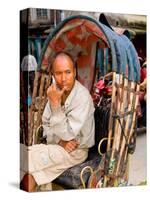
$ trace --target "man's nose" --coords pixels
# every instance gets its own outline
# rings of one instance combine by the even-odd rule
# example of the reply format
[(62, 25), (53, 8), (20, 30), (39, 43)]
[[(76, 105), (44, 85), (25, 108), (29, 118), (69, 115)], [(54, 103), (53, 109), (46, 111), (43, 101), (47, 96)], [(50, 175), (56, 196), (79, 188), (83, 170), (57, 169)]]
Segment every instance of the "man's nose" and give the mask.
[(62, 75), (62, 80), (63, 82), (66, 81), (66, 76), (64, 72)]

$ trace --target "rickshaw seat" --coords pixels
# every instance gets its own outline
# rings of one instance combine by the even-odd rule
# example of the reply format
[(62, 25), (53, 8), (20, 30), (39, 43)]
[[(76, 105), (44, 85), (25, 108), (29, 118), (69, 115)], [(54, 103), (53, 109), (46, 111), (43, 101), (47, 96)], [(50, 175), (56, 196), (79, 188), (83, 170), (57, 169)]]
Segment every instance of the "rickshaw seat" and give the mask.
[[(94, 170), (97, 168), (100, 163), (101, 159), (102, 156), (98, 153), (98, 148), (100, 140), (101, 142), (102, 136), (99, 131), (98, 132), (95, 128), (95, 145), (89, 149), (88, 156), (88, 158), (82, 163), (72, 167), (68, 169), (64, 172), (56, 179), (54, 180), (54, 184), (55, 183), (62, 186), (63, 188), (70, 189), (78, 189), (83, 187), (80, 177), (80, 174), (83, 168), (87, 166), (89, 166)], [(88, 183), (88, 181), (91, 174), (90, 171), (85, 171), (87, 172), (83, 174), (83, 180), (86, 186)], [(106, 151), (106, 145), (104, 142), (103, 145), (102, 144), (101, 149), (102, 153)], [(96, 122), (96, 118), (95, 116), (95, 120)], [(96, 127), (97, 129), (97, 126)]]
[[(89, 149), (89, 151), (88, 158), (82, 163), (72, 167), (68, 169), (64, 172), (56, 179), (54, 180), (54, 184), (55, 183), (62, 186), (63, 188), (68, 189), (78, 189), (83, 187), (82, 184), (80, 177), (80, 175), (81, 171), (84, 167), (89, 166), (93, 169), (96, 169), (100, 163), (101, 157), (98, 153), (97, 148), (96, 150), (95, 146)], [(85, 185), (87, 185), (89, 178), (91, 174), (88, 170), (85, 174), (84, 172), (83, 178), (85, 183)]]

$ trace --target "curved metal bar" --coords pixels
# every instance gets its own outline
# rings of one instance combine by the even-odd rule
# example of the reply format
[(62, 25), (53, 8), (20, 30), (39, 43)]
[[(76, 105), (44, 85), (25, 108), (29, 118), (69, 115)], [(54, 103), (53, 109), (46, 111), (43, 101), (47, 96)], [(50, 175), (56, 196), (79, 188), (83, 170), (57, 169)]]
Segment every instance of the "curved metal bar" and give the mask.
[(101, 139), (98, 146), (98, 152), (101, 156), (105, 154), (101, 152), (101, 146), (104, 141), (108, 140), (109, 139), (105, 137), (106, 138)]
[(42, 126), (42, 124), (40, 124), (37, 128), (35, 134), (35, 140), (34, 138), (35, 143), (37, 143), (38, 133), (40, 129)]
[[(104, 137), (106, 138), (101, 139), (98, 146), (98, 153), (102, 156), (106, 153), (102, 153), (101, 150), (101, 146), (104, 141), (108, 140), (108, 137)], [(110, 139), (113, 140), (115, 138), (113, 137)]]
[(84, 189), (85, 188), (86, 188), (85, 182), (84, 182), (83, 178), (83, 174), (84, 174), (86, 170), (90, 170), (91, 174), (94, 172), (92, 168), (89, 166), (87, 166), (83, 168), (80, 174), (80, 179), (82, 183)]

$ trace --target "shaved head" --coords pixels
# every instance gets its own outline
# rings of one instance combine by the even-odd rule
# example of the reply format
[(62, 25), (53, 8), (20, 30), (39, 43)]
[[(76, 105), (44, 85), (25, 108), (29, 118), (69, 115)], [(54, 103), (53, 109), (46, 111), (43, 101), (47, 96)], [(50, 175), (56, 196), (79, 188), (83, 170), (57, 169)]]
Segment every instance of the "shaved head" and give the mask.
[(74, 67), (74, 61), (72, 57), (67, 53), (61, 52), (62, 53), (58, 53), (55, 58), (52, 64), (52, 69), (54, 70), (56, 63), (61, 63), (62, 61), (66, 61), (67, 62), (72, 66)]

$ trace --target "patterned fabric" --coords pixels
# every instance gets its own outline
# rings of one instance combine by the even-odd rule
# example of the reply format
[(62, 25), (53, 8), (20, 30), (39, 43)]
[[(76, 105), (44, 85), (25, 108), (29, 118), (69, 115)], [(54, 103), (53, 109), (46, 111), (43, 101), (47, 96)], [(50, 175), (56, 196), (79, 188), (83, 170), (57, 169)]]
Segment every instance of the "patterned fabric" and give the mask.
[(41, 65), (43, 69), (48, 69), (48, 68), (51, 64), (56, 53), (63, 51), (68, 52), (74, 59), (77, 65), (77, 79), (86, 87), (90, 90), (91, 90), (94, 77), (96, 53), (97, 43), (98, 41), (98, 47), (100, 48), (104, 48), (108, 47), (107, 39), (101, 29), (92, 22), (88, 20), (84, 19), (80, 19), (76, 18), (78, 19), (73, 19), (67, 22), (52, 39), (47, 45), (47, 47), (42, 60), (42, 64)]

